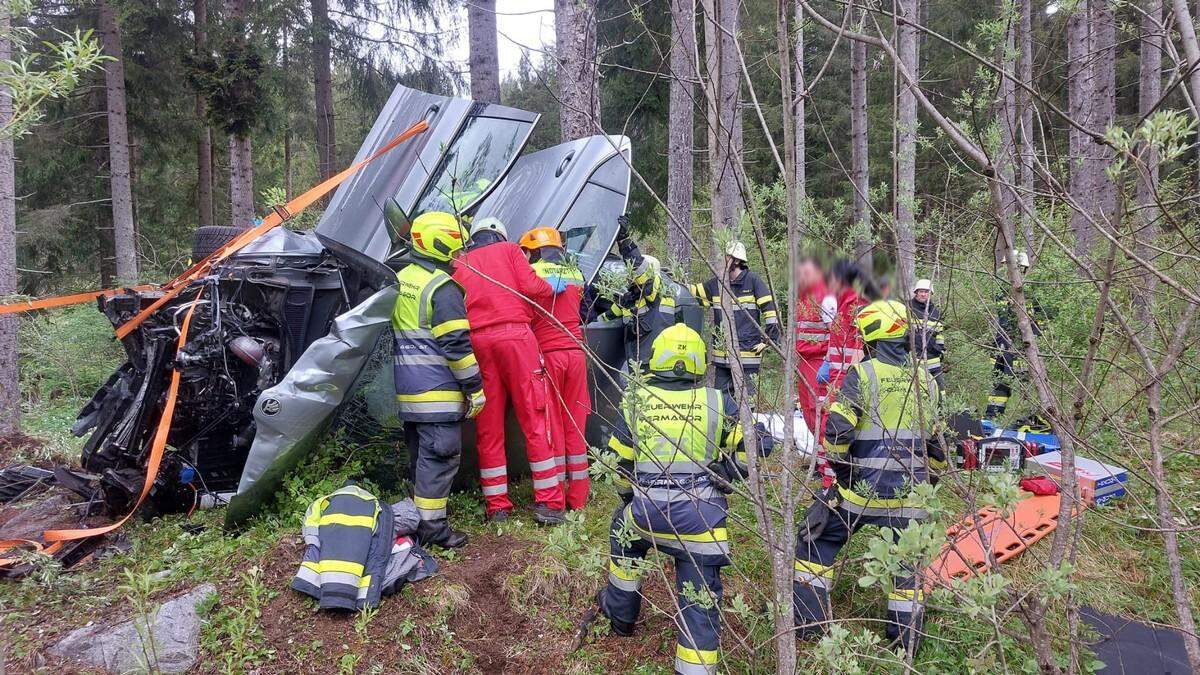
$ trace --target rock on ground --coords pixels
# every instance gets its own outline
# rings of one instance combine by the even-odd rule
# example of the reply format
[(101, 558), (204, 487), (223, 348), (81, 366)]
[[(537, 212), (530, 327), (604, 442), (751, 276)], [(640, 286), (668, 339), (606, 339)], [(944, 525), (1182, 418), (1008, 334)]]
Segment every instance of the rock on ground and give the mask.
[[(211, 584), (204, 584), (183, 595), (163, 603), (155, 612), (151, 630), (144, 636), (139, 633), (136, 623), (144, 625), (143, 619), (130, 619), (112, 626), (87, 626), (74, 631), (51, 647), (49, 651), (52, 655), (105, 669), (111, 673), (145, 672), (149, 663), (151, 672), (180, 673), (189, 670), (197, 661), (201, 621), (196, 608), (199, 603), (217, 591)], [(149, 649), (149, 636), (153, 636), (154, 650)]]

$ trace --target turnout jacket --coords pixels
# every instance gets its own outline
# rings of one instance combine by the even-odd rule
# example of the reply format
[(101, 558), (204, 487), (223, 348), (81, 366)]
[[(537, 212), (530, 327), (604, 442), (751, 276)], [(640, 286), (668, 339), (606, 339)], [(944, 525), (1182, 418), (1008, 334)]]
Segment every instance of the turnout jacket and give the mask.
[(913, 356), (933, 372), (940, 371), (945, 348), (943, 333), (944, 329), (941, 312), (931, 301), (921, 302), (914, 298), (909, 301), (909, 326), (913, 331)]
[(698, 564), (728, 565), (729, 541), (726, 526), (728, 480), (745, 475), (737, 463), (745, 457), (736, 404), (720, 391), (689, 379), (654, 376), (647, 385), (633, 396), (616, 425), (608, 446), (618, 457), (618, 485), (627, 504), (627, 521), (631, 523), (637, 535), (668, 551), (693, 556)]
[[(761, 353), (753, 348), (767, 341), (778, 342), (780, 338), (780, 327), (776, 303), (765, 281), (749, 269), (744, 269), (738, 278), (729, 282), (734, 315), (733, 320), (740, 360), (743, 365), (756, 366), (761, 364)], [(713, 307), (714, 326), (723, 326), (720, 281), (714, 277), (700, 284), (693, 284), (690, 289), (702, 306)], [(727, 365), (729, 360), (724, 341), (717, 338), (718, 332), (713, 332), (713, 362), (719, 365)]]
[(402, 266), (397, 273), (398, 295), (392, 317), (394, 374), (399, 419), (413, 422), (454, 422), (464, 418), (467, 398), (482, 388), (482, 381), (470, 340), (470, 325), (467, 319), (463, 289), (454, 281), (444, 267), (427, 259), (411, 256), (402, 260)]
[(293, 589), (318, 599), (320, 609), (356, 610), (378, 605), (382, 596), (394, 593), (408, 581), (417, 581), (437, 572), (437, 564), (418, 544), (403, 535), (415, 529), (417, 521), (414, 505), (408, 499), (390, 507), (359, 486), (347, 485), (333, 493), (318, 498), (307, 508), (302, 529), (305, 545), (303, 561), (291, 585)]
[(849, 512), (867, 516), (921, 518), (925, 512), (909, 506), (905, 497), (911, 485), (929, 480), (929, 467), (943, 468), (946, 460), (935, 438), (939, 393), (934, 377), (923, 368), (914, 368), (904, 344), (898, 341), (880, 341), (875, 344), (870, 358), (854, 365), (848, 370), (831, 408), (825, 432), (826, 456), (836, 475), (841, 505)]
[[(626, 292), (620, 296), (597, 317), (602, 321), (620, 320), (625, 326), (626, 357), (644, 364), (649, 360), (654, 338), (663, 330), (675, 322), (675, 297), (667, 293), (661, 276), (652, 269), (647, 269), (632, 280)], [(617, 242), (622, 258), (636, 269), (643, 267), (644, 259), (638, 247), (629, 239), (623, 239)]]

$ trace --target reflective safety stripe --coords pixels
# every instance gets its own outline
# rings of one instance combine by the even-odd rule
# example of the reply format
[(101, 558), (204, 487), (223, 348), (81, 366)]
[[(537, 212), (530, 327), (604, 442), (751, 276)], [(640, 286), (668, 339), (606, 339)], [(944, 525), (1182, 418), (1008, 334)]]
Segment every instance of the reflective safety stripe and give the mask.
[(923, 591), (907, 589), (895, 589), (889, 594), (888, 601), (888, 607), (889, 611), (908, 613), (912, 613), (920, 611), (924, 605), (924, 596)]
[(717, 650), (702, 650), (689, 648), (682, 645), (677, 645), (675, 664), (675, 670), (682, 675), (708, 675), (717, 673), (718, 655)]
[(609, 448), (615, 451), (620, 458), (626, 460), (634, 460), (636, 456), (635, 450), (622, 442), (614, 435), (609, 439)]
[(635, 463), (635, 471), (645, 473), (666, 473), (689, 474), (703, 474), (707, 473), (706, 466), (690, 460), (677, 460), (665, 462), (654, 460), (649, 461), (639, 461)]
[(439, 355), (407, 354), (398, 354), (393, 356), (393, 363), (396, 365), (429, 365), (440, 366), (446, 364), (446, 359)]
[(503, 477), (507, 476), (506, 466), (498, 466), (500, 467), (486, 468), (480, 468), (480, 477), (483, 479), (489, 479)]
[(555, 468), (556, 464), (555, 457), (535, 462), (533, 461), (529, 462), (531, 471), (541, 472), (551, 470)]
[(827, 441), (826, 442), (825, 446), (827, 454), (838, 455), (842, 455), (849, 452), (849, 444), (838, 444)]
[(796, 559), (794, 563), (794, 581), (828, 591), (833, 587), (833, 568), (816, 562)]
[(506, 495), (508, 492), (508, 487), (506, 483), (505, 484), (481, 486), (482, 492), (484, 496), (491, 496)]
[(773, 301), (773, 297), (771, 295), (767, 295), (756, 298), (756, 303), (760, 305), (768, 303)]
[(432, 327), (430, 332), (435, 337), (439, 337), (458, 330), (470, 330), (469, 320), (465, 319), (456, 319), (447, 321)]
[(909, 429), (885, 429), (871, 422), (871, 427), (856, 430), (855, 435), (855, 439), (861, 441), (893, 440), (900, 441), (913, 440), (923, 438), (925, 435), (922, 431)]
[(724, 495), (713, 486), (706, 486), (691, 488), (645, 488), (635, 487), (635, 492), (654, 502), (671, 502), (710, 501), (718, 499)]
[(419, 340), (433, 340), (434, 336), (430, 330), (425, 328), (407, 328), (403, 329), (395, 328), (393, 330), (397, 337), (409, 338)]
[(321, 574), (334, 573), (341, 573), (353, 576), (357, 578), (362, 576), (365, 570), (363, 564), (348, 561), (330, 560), (324, 560), (320, 561), (307, 561), (303, 562), (303, 566)]
[(451, 402), (422, 402), (398, 401), (398, 410), (402, 412), (417, 414), (455, 413), (462, 412), (462, 402), (453, 403)]
[(319, 521), (319, 525), (323, 526), (328, 525), (340, 525), (354, 527), (363, 527), (374, 530), (376, 522), (375, 516), (360, 515), (356, 516), (336, 513), (322, 515)]
[(876, 498), (869, 499), (860, 495), (845, 487), (839, 486), (839, 492), (842, 498), (841, 507), (848, 512), (866, 516), (899, 517), (919, 519), (926, 517), (926, 512), (918, 508), (907, 506), (907, 499), (903, 498), (888, 499)]
[[(754, 352), (739, 352), (739, 356), (738, 361), (744, 366), (757, 366), (761, 365), (762, 357)], [(726, 365), (731, 362), (725, 352), (721, 351), (714, 351), (713, 362), (722, 365)]]
[(584, 463), (588, 461), (588, 456), (585, 452), (585, 454), (573, 455), (568, 455), (566, 458), (568, 464), (572, 465), (576, 465)]
[(609, 574), (615, 576), (624, 581), (632, 581), (639, 580), (641, 576), (640, 572), (637, 567), (631, 565), (627, 567), (611, 559), (609, 561)]
[(1010, 397), (1006, 396), (990, 395), (987, 400), (989, 404), (1006, 404)]
[(534, 490), (552, 488), (558, 485), (559, 479), (556, 475), (555, 477), (543, 479), (534, 479), (532, 483)]
[(917, 469), (926, 468), (927, 464), (924, 457), (869, 457), (865, 458), (853, 457), (843, 461), (846, 461), (855, 467), (904, 472)]
[(569, 479), (574, 481), (575, 480), (583, 480), (589, 478), (589, 472), (586, 468), (581, 470), (573, 470), (569, 472)]
[(829, 327), (824, 321), (798, 321), (796, 325), (800, 329), (812, 329), (825, 330)]
[(417, 507), (421, 520), (435, 520), (445, 518), (447, 513), (448, 498), (444, 497), (440, 498), (430, 498), (414, 496), (414, 502)]

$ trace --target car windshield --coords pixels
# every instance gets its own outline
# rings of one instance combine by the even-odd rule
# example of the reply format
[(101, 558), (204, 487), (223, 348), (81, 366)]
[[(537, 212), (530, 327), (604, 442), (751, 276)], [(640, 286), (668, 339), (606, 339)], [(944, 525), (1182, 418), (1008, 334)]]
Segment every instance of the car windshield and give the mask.
[(481, 197), (502, 174), (519, 151), (529, 125), (518, 121), (488, 117), (477, 116), (469, 118), (464, 129), (447, 152), (425, 191), (418, 200), (413, 216), (429, 211), (444, 211), (459, 213), (466, 211)]
[(564, 240), (564, 246), (575, 255), (585, 278), (590, 279), (595, 275), (612, 244), (617, 226), (616, 220), (623, 212), (625, 201), (623, 196), (603, 187), (589, 183), (584, 188), (559, 228)]

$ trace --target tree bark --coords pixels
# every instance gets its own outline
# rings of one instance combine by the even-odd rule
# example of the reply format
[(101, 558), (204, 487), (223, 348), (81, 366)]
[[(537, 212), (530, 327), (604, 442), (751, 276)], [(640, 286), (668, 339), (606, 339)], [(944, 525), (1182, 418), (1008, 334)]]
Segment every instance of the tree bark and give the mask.
[(558, 93), (559, 98), (561, 137), (564, 142), (579, 139), (596, 133), (600, 127), (596, 24), (596, 0), (555, 0), (555, 21)]
[[(897, 146), (896, 231), (898, 285), (903, 297), (908, 297), (915, 280), (915, 220), (916, 200), (915, 189), (917, 134), (917, 99), (913, 90), (918, 84), (905, 81), (900, 83), (897, 104)], [(897, 54), (902, 65), (915, 77), (919, 77), (918, 31), (914, 26), (918, 19), (918, 0), (898, 0), (897, 5)]]
[(472, 98), (478, 102), (500, 103), (500, 83), (498, 57), (496, 10), (496, 0), (467, 0), (468, 12), (469, 56), (469, 69)]
[(1035, 141), (1033, 135), (1034, 106), (1031, 92), (1033, 85), (1033, 9), (1031, 0), (1021, 0), (1020, 6), (1019, 29), (1020, 52), (1018, 77), (1025, 86), (1017, 89), (1017, 100), (1020, 117), (1020, 154), (1019, 159), (1021, 200), (1024, 206), (1021, 215), (1021, 231), (1025, 246), (1028, 251), (1034, 251), (1034, 227), (1036, 203), (1034, 196), (1034, 163)]
[[(230, 155), (230, 186), (231, 208), (231, 225), (237, 227), (249, 227), (255, 219), (253, 183), (253, 172), (251, 139), (248, 135), (242, 136), (233, 135), (229, 137)], [(229, 17), (236, 20), (244, 17), (246, 9), (246, 0), (226, 0), (225, 9)]]
[(669, 213), (667, 248), (669, 256), (683, 266), (685, 272), (689, 269), (691, 257), (690, 239), (692, 228), (692, 212), (694, 185), (694, 125), (697, 72), (696, 55), (695, 0), (672, 0), (671, 10), (672, 24), (671, 66), (672, 76), (669, 93), (669, 127), (667, 208)]
[[(1089, 128), (1102, 135), (1115, 123), (1116, 99), (1116, 19), (1112, 0), (1091, 0), (1094, 61), (1093, 81), (1092, 122)], [(1107, 170), (1115, 160), (1115, 151), (1108, 145), (1093, 141), (1088, 144), (1089, 171), (1093, 185), (1093, 209), (1092, 220), (1098, 224), (1108, 223), (1111, 229), (1118, 224), (1111, 221), (1119, 214), (1117, 186), (1108, 176)], [(1088, 229), (1089, 252), (1093, 249), (1096, 237), (1092, 227)]]
[[(854, 256), (860, 266), (869, 271), (873, 267), (872, 258), (873, 253), (872, 218), (869, 200), (869, 159), (867, 105), (867, 45), (859, 41), (849, 41), (851, 74), (850, 95), (851, 157), (851, 179), (853, 198), (852, 216), (855, 230), (859, 233), (855, 243)], [(860, 26), (864, 16), (862, 9), (854, 9), (855, 0), (851, 0), (853, 25)]]
[(116, 11), (109, 0), (102, 0), (98, 5), (98, 16), (101, 42), (104, 53), (113, 59), (105, 64), (106, 115), (108, 132), (109, 166), (115, 249), (115, 267), (118, 284), (132, 285), (139, 281), (136, 238), (133, 215), (130, 154), (122, 42)]
[[(213, 208), (212, 136), (212, 130), (206, 119), (207, 109), (206, 102), (203, 96), (197, 92), (195, 99), (195, 113), (200, 132), (197, 141), (197, 209), (198, 213), (197, 224), (201, 227), (211, 226), (215, 224)], [(194, 49), (198, 55), (208, 50), (208, 0), (194, 0)]]
[[(997, 155), (994, 163), (1001, 183), (1001, 203), (996, 205), (998, 217), (1004, 219), (1008, 227), (1013, 227), (1018, 220), (1018, 195), (1015, 187), (1017, 178), (1014, 158), (1020, 154), (1016, 146), (1019, 136), (1019, 120), (1014, 80), (1001, 75), (995, 105), (997, 122), (999, 126), (1000, 140)], [(1009, 0), (996, 0), (997, 15), (1005, 22), (1005, 38), (998, 48), (997, 62), (1001, 64), (1002, 71), (1008, 73), (1015, 71), (1012, 55), (1015, 49), (1015, 33), (1017, 25), (1005, 14), (1010, 6)], [(1005, 254), (1001, 240), (997, 238), (994, 262), (998, 264)]]
[(1191, 11), (1186, 0), (1173, 0), (1175, 23), (1179, 31), (1184, 53), (1186, 60), (1188, 90), (1194, 107), (1193, 114), (1200, 118), (1200, 45), (1197, 41), (1197, 37)]
[(794, 41), (794, 84), (793, 121), (795, 178), (794, 182), (798, 237), (803, 237), (806, 231), (804, 216), (804, 205), (807, 198), (806, 183), (807, 176), (806, 167), (806, 126), (805, 121), (807, 90), (804, 63), (804, 12), (802, 6), (797, 2), (794, 9), (795, 14), (794, 25), (795, 36)]
[[(1161, 32), (1162, 12), (1162, 0), (1146, 0), (1143, 5), (1139, 54), (1139, 116), (1144, 117), (1153, 113), (1161, 94), (1161, 84), (1163, 37)], [(1153, 145), (1144, 145), (1140, 152), (1145, 168), (1139, 171), (1136, 192), (1138, 211), (1136, 240), (1139, 257), (1152, 262), (1156, 256), (1151, 246), (1158, 237), (1158, 220), (1160, 216), (1156, 198), (1159, 179), (1159, 157)], [(1133, 297), (1137, 319), (1143, 330), (1149, 330), (1157, 279), (1149, 272), (1142, 274), (1140, 285)]]
[(739, 112), (741, 77), (736, 41), (738, 26), (738, 6), (736, 0), (715, 0), (705, 3), (705, 25), (710, 104), (710, 163), (712, 223), (714, 228), (735, 229), (740, 222), (739, 207), (740, 198), (736, 167), (740, 164), (742, 151), (741, 116)]
[(312, 52), (314, 79), (315, 119), (319, 169), (319, 173), (322, 178), (327, 178), (335, 174), (337, 170), (335, 118), (333, 104), (331, 65), (331, 25), (329, 17), (327, 0), (311, 0), (312, 22)]
[[(0, 133), (0, 297), (15, 293), (17, 286), (15, 187), (15, 169), (14, 146), (11, 136)], [(17, 337), (18, 317), (12, 314), (0, 316), (0, 434), (18, 432), (20, 428), (20, 394), (18, 364)], [(12, 58), (10, 5), (4, 2), (0, 7), (0, 61), (7, 62)], [(11, 93), (7, 87), (0, 86), (0, 128), (6, 128), (13, 115)]]
[[(1067, 20), (1068, 88), (1068, 114), (1085, 128), (1092, 129), (1093, 77), (1092, 56), (1093, 42), (1090, 5), (1093, 0), (1081, 0)], [(1068, 191), (1075, 202), (1079, 204), (1090, 203), (1093, 187), (1087, 158), (1092, 140), (1081, 130), (1071, 126), (1068, 132), (1069, 166)], [(1075, 209), (1071, 216), (1071, 226), (1075, 236), (1075, 254), (1085, 254), (1092, 248), (1092, 227), (1086, 214)]]

